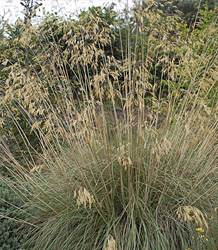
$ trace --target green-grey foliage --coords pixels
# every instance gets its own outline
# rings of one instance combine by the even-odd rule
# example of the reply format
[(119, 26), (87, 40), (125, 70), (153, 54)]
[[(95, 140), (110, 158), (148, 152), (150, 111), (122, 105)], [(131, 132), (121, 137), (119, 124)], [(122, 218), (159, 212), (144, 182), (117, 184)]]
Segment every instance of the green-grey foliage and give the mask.
[(19, 236), (18, 234), (18, 230), (22, 224), (18, 221), (24, 219), (24, 215), (22, 215), (19, 209), (23, 204), (21, 199), (10, 188), (0, 180), (0, 250), (14, 250), (19, 249), (19, 250), (23, 249), (21, 247), (23, 243), (24, 243), (26, 239), (26, 235)]

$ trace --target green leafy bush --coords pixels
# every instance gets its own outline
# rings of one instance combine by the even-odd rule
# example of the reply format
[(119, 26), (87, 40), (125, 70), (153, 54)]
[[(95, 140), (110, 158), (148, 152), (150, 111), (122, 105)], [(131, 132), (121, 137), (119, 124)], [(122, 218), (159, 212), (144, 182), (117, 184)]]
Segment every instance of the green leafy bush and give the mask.
[(26, 241), (26, 235), (20, 235), (19, 237), (18, 231), (21, 226), (21, 224), (20, 220), (22, 220), (26, 217), (21, 213), (20, 208), (21, 208), (23, 204), (22, 200), (18, 197), (16, 193), (9, 188), (5, 183), (0, 180), (0, 249), (3, 250), (20, 250), (25, 248), (22, 248), (22, 244)]

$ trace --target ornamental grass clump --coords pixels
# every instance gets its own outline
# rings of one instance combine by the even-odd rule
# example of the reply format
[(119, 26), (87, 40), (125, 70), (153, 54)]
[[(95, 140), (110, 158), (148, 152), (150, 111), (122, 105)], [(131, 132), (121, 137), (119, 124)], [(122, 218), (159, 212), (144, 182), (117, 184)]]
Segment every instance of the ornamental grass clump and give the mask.
[[(216, 16), (211, 15), (211, 24), (190, 34), (181, 24), (177, 15), (167, 18), (164, 12), (156, 8), (153, 2), (149, 1), (147, 7), (138, 5), (131, 15), (131, 20), (127, 18), (127, 26), (123, 28), (118, 17), (114, 19), (113, 25), (109, 25), (99, 9), (95, 9), (87, 15), (83, 14), (75, 25), (63, 22), (55, 31), (39, 29), (37, 33), (32, 33), (29, 50), (35, 53), (34, 61), (40, 64), (40, 70), (36, 71), (33, 64), (27, 69), (22, 67), (20, 59), (10, 66), (2, 103), (4, 110), (21, 136), (25, 150), (21, 148), (19, 157), (11, 152), (10, 148), (2, 144), (4, 163), (9, 173), (17, 182), (16, 190), (25, 202), (25, 206), (21, 208), (27, 215), (22, 231), (29, 234), (24, 245), (25, 249), (58, 249), (62, 250), (117, 249), (203, 249), (200, 243), (192, 239), (193, 231), (199, 227), (209, 228), (208, 215), (218, 204), (218, 174), (217, 163), (218, 155), (217, 132), (217, 78), (218, 66), (216, 50), (217, 42), (217, 31)], [(16, 114), (20, 114), (31, 128), (29, 133), (37, 138), (40, 148), (35, 148), (24, 131)], [(121, 54), (116, 56), (111, 52), (118, 36), (120, 40)], [(37, 39), (44, 42), (41, 50), (36, 53), (32, 50)], [(198, 54), (201, 47), (202, 51), (202, 57)], [(198, 25), (205, 21), (201, 18)], [(0, 176), (6, 181), (7, 177)]]

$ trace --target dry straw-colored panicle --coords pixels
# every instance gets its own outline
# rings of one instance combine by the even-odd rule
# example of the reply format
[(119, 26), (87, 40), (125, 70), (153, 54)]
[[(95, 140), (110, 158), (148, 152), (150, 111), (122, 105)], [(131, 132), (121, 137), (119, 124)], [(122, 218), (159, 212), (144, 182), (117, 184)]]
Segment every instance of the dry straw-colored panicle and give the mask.
[(198, 208), (191, 206), (182, 206), (178, 208), (176, 213), (178, 217), (178, 219), (182, 222), (193, 222), (197, 224), (197, 225), (204, 226), (208, 229), (208, 224), (206, 220), (207, 216), (205, 213), (201, 212)]
[(156, 158), (159, 163), (161, 162), (161, 158), (164, 154), (166, 156), (171, 150), (172, 149), (172, 145), (170, 141), (165, 137), (159, 142), (157, 138), (156, 139), (155, 146), (152, 151), (152, 153), (156, 155)]
[(107, 244), (106, 248), (103, 250), (118, 250), (116, 247), (116, 243), (113, 237), (114, 236), (108, 235)]
[(89, 209), (91, 209), (92, 204), (96, 202), (95, 201), (93, 195), (89, 193), (89, 192), (86, 188), (82, 188), (82, 186), (77, 192), (75, 189), (74, 194), (74, 198), (76, 198), (76, 200), (78, 207), (81, 205), (83, 205), (86, 209), (87, 202), (89, 205)]
[(118, 162), (122, 167), (123, 165), (126, 171), (127, 169), (127, 168), (132, 166), (133, 164), (130, 156), (127, 150), (126, 150), (124, 145), (120, 146), (117, 151), (118, 151), (117, 158)]
[(48, 167), (44, 164), (38, 164), (40, 165), (36, 165), (30, 170), (30, 174), (31, 173), (37, 172), (42, 173), (40, 172)]

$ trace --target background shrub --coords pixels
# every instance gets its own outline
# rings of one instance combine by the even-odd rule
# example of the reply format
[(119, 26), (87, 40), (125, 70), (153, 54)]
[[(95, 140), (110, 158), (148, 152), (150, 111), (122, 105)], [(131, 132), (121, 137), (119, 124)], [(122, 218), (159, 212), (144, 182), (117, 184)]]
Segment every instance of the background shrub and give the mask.
[(12, 190), (1, 180), (0, 181), (0, 235), (0, 249), (3, 250), (19, 250), (23, 249), (22, 245), (26, 240), (26, 235), (24, 234), (19, 236), (18, 232), (20, 227), (21, 227), (21, 223), (20, 220), (24, 220), (26, 218), (25, 217), (20, 210), (23, 205), (23, 202), (17, 194)]

